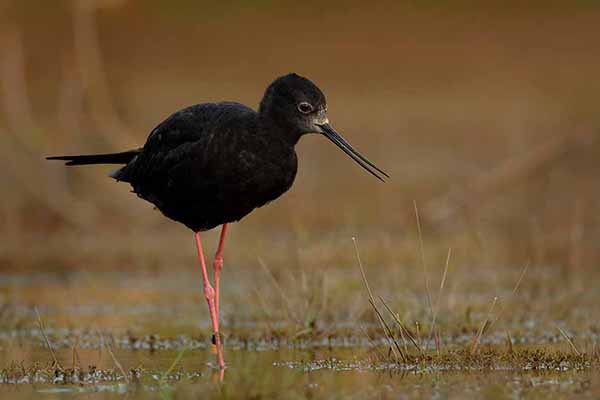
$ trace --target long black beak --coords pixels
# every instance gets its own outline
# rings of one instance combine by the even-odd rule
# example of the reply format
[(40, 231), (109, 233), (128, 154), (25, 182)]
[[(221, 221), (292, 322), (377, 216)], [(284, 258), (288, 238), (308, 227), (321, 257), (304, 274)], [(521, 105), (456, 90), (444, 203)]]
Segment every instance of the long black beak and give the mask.
[(381, 181), (385, 182), (384, 178), (389, 178), (389, 175), (384, 171), (379, 168), (356, 150), (340, 135), (327, 123), (323, 124), (316, 125), (322, 129), (321, 133), (324, 135), (356, 162), (367, 171)]

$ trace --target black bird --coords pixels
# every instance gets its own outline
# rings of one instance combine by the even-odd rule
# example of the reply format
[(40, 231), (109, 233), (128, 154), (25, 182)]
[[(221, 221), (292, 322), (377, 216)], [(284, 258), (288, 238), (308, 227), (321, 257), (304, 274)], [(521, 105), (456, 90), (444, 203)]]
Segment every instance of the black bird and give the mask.
[[(217, 347), (219, 368), (224, 367), (219, 329), (219, 282), (227, 224), (241, 219), (255, 209), (279, 197), (291, 187), (297, 172), (297, 158), (295, 146), (304, 134), (313, 133), (323, 134), (372, 175), (383, 181), (388, 175), (359, 153), (330, 126), (327, 116), (326, 98), (322, 91), (310, 80), (293, 73), (278, 78), (269, 85), (257, 111), (237, 102), (206, 103), (191, 106), (174, 113), (152, 131), (143, 147), (119, 153), (47, 157), (51, 160), (65, 160), (67, 165), (110, 164), (125, 164), (109, 175), (117, 180), (130, 183), (137, 195), (153, 204), (166, 216), (185, 225), (194, 232), (204, 283), (204, 292), (208, 305), (214, 333), (213, 341)], [(220, 240), (213, 264), (215, 288), (210, 283), (201, 245), (200, 232), (214, 228), (222, 224)]]

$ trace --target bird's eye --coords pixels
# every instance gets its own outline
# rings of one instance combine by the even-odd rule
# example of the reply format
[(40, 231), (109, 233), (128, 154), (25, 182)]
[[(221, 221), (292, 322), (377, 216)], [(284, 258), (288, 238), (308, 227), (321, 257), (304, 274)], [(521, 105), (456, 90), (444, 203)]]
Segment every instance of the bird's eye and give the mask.
[(301, 113), (306, 114), (307, 114), (313, 111), (313, 106), (310, 104), (306, 102), (302, 102), (298, 104), (298, 109)]

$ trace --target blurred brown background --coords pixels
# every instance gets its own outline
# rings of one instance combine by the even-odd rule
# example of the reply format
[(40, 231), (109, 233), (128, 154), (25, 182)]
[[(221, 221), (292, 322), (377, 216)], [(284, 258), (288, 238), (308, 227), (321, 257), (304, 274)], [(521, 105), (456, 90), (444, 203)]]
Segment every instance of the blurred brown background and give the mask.
[(277, 76), (293, 71), (313, 79), (328, 95), (330, 120), (357, 148), (390, 173), (392, 179), (385, 185), (367, 175), (322, 137), (305, 137), (299, 146), (300, 169), (295, 186), (282, 199), (254, 213), (232, 229), (226, 264), (254, 268), (260, 256), (276, 269), (302, 262), (320, 266), (354, 264), (350, 237), (358, 236), (367, 260), (378, 265), (415, 265), (419, 258), (413, 202), (419, 207), (427, 251), (444, 256), (450, 246), (457, 261), (466, 265), (547, 264), (594, 269), (600, 257), (597, 241), (599, 231), (600, 165), (597, 135), (599, 125), (600, 71), (600, 4), (593, 1), (518, 1), (280, 2), (123, 1), (3, 1), (0, 7), (0, 180), (3, 190), (0, 205), (0, 270), (134, 268), (153, 269), (195, 266), (191, 234), (184, 227), (170, 221), (128, 191), (129, 187), (106, 178), (111, 167), (69, 168), (43, 160), (45, 155), (119, 151), (142, 144), (150, 130), (169, 114), (184, 106), (208, 101), (235, 100), (256, 107), (266, 86)]

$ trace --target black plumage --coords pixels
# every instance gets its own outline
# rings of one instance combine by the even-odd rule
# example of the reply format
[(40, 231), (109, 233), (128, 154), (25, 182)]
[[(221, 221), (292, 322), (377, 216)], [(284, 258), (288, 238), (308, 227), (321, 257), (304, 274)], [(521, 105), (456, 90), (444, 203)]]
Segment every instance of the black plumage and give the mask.
[[(239, 220), (256, 208), (280, 196), (292, 186), (297, 170), (297, 158), (294, 148), (301, 136), (308, 133), (322, 133), (370, 173), (381, 180), (388, 175), (354, 150), (328, 123), (325, 96), (317, 86), (307, 79), (293, 73), (277, 79), (268, 87), (257, 112), (239, 103), (229, 102), (198, 104), (174, 113), (153, 130), (142, 148), (111, 154), (104, 154), (48, 157), (57, 160), (65, 160), (67, 165), (110, 164), (125, 164), (110, 175), (117, 180), (130, 183), (137, 195), (153, 204), (166, 216), (184, 224), (193, 230), (202, 272), (204, 290), (213, 329), (213, 341), (217, 349), (216, 356), (222, 380), (225, 366), (219, 324), (219, 301), (220, 273), (223, 266), (223, 253), (228, 223)], [(219, 242), (213, 263), (214, 287), (210, 282), (199, 232), (213, 228), (222, 224)]]
[(368, 171), (381, 180), (388, 175), (354, 150), (328, 123), (326, 99), (321, 90), (312, 81), (295, 74), (289, 74), (277, 79), (268, 87), (257, 111), (239, 103), (229, 102), (199, 104), (180, 110), (169, 117), (153, 130), (142, 148), (115, 154), (49, 157), (49, 159), (67, 160), (67, 165), (120, 163), (125, 165), (111, 174), (117, 181), (129, 182), (137, 195), (153, 204), (166, 216), (185, 225), (196, 232), (211, 229), (219, 225), (239, 220), (255, 209), (279, 197), (291, 187), (297, 171), (297, 158), (294, 148), (301, 136), (308, 133), (322, 133)]

